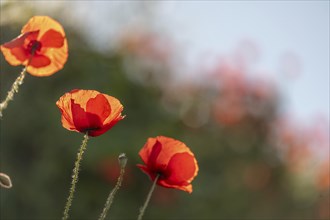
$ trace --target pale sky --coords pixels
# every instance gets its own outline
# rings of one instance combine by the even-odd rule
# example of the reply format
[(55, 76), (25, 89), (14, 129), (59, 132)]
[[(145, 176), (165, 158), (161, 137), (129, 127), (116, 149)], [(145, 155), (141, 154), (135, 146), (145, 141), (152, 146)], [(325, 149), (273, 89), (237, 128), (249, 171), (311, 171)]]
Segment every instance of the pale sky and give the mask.
[[(294, 1), (290, 2), (280, 1), (202, 1), (186, 2), (186, 1), (163, 3), (164, 7), (163, 16), (168, 19), (168, 24), (174, 35), (183, 42), (189, 42), (192, 63), (196, 63), (203, 52), (211, 52), (222, 54), (229, 54), (242, 40), (247, 39), (254, 41), (258, 47), (260, 55), (256, 65), (256, 69), (268, 71), (281, 85), (287, 98), (286, 103), (286, 111), (304, 121), (319, 114), (325, 115), (329, 120), (329, 82), (329, 49), (329, 1)], [(291, 78), (280, 71), (282, 56), (288, 53), (295, 54), (301, 66), (301, 71), (297, 77)]]

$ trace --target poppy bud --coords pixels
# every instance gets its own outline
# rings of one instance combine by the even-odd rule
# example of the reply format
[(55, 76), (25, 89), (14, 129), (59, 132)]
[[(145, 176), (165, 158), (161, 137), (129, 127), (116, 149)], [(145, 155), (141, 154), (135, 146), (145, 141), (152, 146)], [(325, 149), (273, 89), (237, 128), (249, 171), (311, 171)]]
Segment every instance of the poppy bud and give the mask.
[(121, 169), (124, 169), (127, 163), (127, 159), (128, 161), (126, 154), (125, 153), (121, 153), (118, 157), (118, 159)]
[(7, 175), (3, 173), (0, 173), (0, 186), (6, 188), (10, 188), (12, 187), (12, 183), (10, 177)]

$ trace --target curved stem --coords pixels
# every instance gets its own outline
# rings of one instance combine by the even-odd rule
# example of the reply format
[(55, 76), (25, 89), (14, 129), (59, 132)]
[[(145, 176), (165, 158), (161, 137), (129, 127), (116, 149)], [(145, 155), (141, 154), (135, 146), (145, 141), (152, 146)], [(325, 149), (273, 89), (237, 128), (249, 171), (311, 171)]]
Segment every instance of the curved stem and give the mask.
[(142, 220), (142, 218), (144, 214), (145, 210), (147, 207), (150, 200), (152, 194), (155, 188), (156, 184), (156, 182), (157, 182), (160, 175), (158, 174), (154, 180), (153, 184), (148, 194), (144, 204), (140, 210), (139, 217), (138, 215), (138, 220)]
[(24, 67), (20, 74), (16, 79), (7, 95), (7, 96), (4, 101), (0, 103), (0, 117), (1, 119), (3, 110), (7, 108), (9, 101), (13, 100), (15, 92), (16, 93), (18, 93), (19, 89), (19, 86), (22, 85), (26, 74), (27, 67)]
[(84, 136), (84, 138), (79, 150), (73, 171), (73, 172), (70, 191), (67, 200), (64, 211), (63, 215), (62, 220), (64, 220), (68, 219), (69, 215), (69, 212), (72, 202), (76, 186), (76, 184), (78, 181), (78, 177), (79, 173), (80, 163), (82, 159), (83, 154), (87, 146), (87, 142), (89, 137), (87, 133)]
[(120, 176), (118, 178), (116, 185), (112, 191), (110, 193), (107, 199), (103, 210), (101, 216), (100, 214), (99, 220), (104, 220), (108, 211), (110, 208), (113, 201), (114, 197), (116, 193), (120, 187), (122, 183), (124, 174), (125, 172), (125, 167), (122, 167), (120, 172)]

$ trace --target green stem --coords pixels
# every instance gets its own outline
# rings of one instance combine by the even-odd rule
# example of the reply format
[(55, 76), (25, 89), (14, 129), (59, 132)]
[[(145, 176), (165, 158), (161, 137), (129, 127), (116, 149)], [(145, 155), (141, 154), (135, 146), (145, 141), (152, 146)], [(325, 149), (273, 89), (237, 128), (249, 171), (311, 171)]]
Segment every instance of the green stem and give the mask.
[(112, 191), (110, 192), (105, 204), (104, 208), (101, 215), (100, 214), (99, 220), (104, 220), (106, 217), (106, 215), (111, 206), (112, 203), (115, 195), (116, 193), (119, 189), (122, 183), (124, 174), (125, 172), (125, 167), (122, 167), (120, 172), (120, 176), (118, 178), (116, 185)]
[(144, 214), (145, 210), (147, 207), (150, 200), (152, 194), (155, 188), (156, 184), (156, 182), (157, 182), (160, 175), (158, 174), (155, 179), (151, 188), (148, 194), (144, 204), (140, 210), (139, 217), (138, 215), (138, 220), (142, 220), (142, 218)]
[(7, 108), (9, 101), (13, 100), (15, 93), (18, 93), (19, 89), (19, 86), (22, 85), (26, 74), (27, 67), (24, 67), (20, 74), (16, 79), (7, 95), (7, 96), (4, 101), (0, 103), (0, 117), (1, 119), (3, 110)]
[(87, 142), (89, 137), (87, 133), (84, 136), (84, 138), (79, 150), (73, 171), (73, 172), (70, 191), (67, 200), (64, 211), (63, 215), (62, 220), (64, 220), (68, 219), (69, 215), (69, 212), (72, 202), (76, 186), (76, 184), (78, 181), (78, 177), (80, 165), (80, 163), (82, 159), (83, 154), (87, 146)]

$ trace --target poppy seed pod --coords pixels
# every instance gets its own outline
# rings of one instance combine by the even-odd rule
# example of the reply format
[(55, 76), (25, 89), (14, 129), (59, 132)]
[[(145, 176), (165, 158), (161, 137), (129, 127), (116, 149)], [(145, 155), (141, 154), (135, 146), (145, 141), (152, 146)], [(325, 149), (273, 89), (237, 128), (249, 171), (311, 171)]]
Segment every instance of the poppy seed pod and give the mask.
[(118, 159), (121, 169), (124, 169), (127, 163), (128, 158), (127, 157), (125, 153), (121, 153), (118, 157)]

